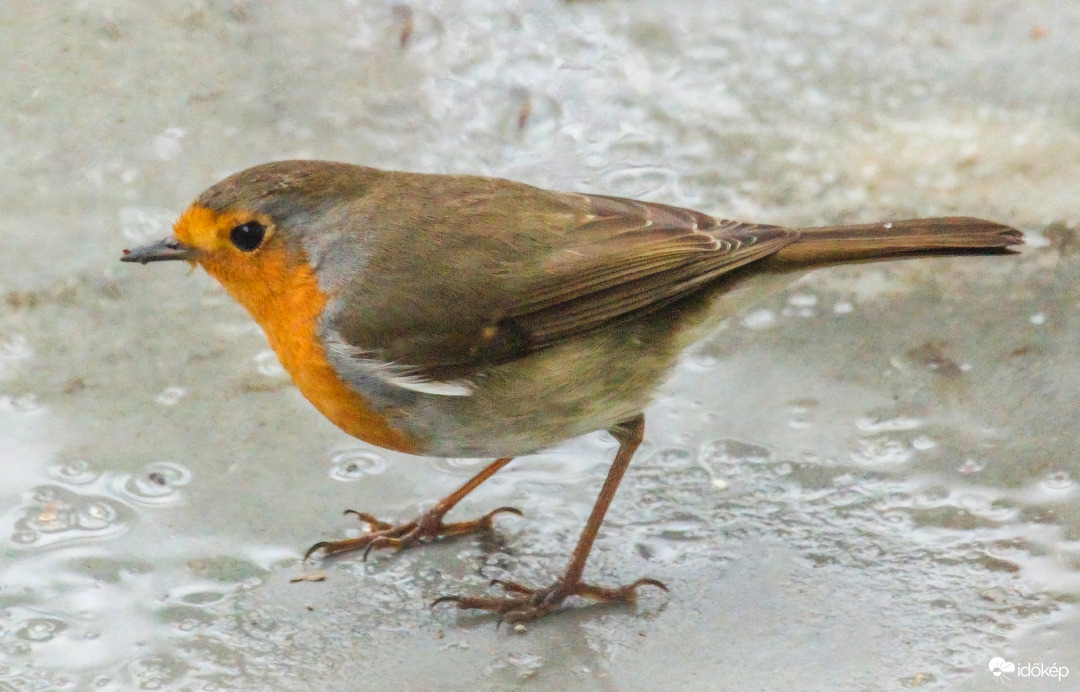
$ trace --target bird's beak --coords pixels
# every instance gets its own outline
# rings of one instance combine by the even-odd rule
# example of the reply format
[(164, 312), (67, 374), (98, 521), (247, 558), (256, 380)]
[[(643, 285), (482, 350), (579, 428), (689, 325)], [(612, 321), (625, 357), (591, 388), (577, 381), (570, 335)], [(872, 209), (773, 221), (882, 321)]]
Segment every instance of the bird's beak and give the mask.
[(155, 243), (139, 247), (132, 250), (125, 249), (120, 259), (124, 262), (137, 262), (144, 264), (151, 262), (177, 260), (194, 261), (196, 253), (195, 249), (182, 243), (174, 238), (170, 237)]

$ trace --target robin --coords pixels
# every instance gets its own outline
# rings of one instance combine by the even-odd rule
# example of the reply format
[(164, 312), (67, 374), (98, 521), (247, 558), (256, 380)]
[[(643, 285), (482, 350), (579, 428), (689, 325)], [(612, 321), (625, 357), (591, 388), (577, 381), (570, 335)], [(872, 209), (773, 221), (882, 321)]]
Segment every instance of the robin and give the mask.
[(554, 192), (502, 179), (404, 173), (324, 161), (283, 161), (259, 165), (231, 176), (207, 189), (177, 220), (171, 238), (123, 253), (125, 262), (185, 261), (202, 267), (251, 313), (300, 391), (324, 415), (349, 434), (376, 446), (417, 455), (499, 458), (415, 520), (396, 526), (354, 511), (371, 529), (362, 537), (316, 543), (307, 554), (410, 547), (431, 538), (489, 530), (497, 513), (519, 511), (505, 506), (471, 521), (444, 523), (444, 516), (463, 498), (516, 457), (604, 428), (619, 442), (612, 466), (564, 573), (542, 589), (502, 580), (503, 596), (444, 596), (461, 608), (488, 610), (516, 623), (544, 617), (573, 595), (604, 601), (633, 602), (639, 586), (667, 587), (653, 578), (610, 589), (585, 583), (582, 574), (600, 525), (644, 432), (643, 410), (682, 350), (765, 286), (789, 281), (794, 273), (831, 264), (937, 254), (1006, 254), (1023, 241), (1020, 231), (991, 221), (958, 217), (814, 228), (793, 228), (722, 220), (684, 208), (598, 195)]

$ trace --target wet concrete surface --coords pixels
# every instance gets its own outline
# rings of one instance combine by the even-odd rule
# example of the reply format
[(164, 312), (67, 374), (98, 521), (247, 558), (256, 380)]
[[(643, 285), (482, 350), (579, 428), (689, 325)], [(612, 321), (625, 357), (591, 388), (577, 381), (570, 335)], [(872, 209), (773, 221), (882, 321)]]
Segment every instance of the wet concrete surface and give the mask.
[[(1080, 672), (1080, 512), (1075, 418), (1080, 382), (1076, 191), (1080, 180), (1078, 7), (1073, 2), (829, 3), (610, 2), (583, 3), (334, 3), (303, 8), (255, 3), (99, 3), (2, 7), (0, 254), (0, 689), (478, 690), (483, 689), (709, 690), (954, 689), (1070, 690)], [(160, 236), (202, 188), (247, 165), (288, 157), (328, 158), (398, 169), (502, 175), (549, 187), (611, 193), (691, 206), (722, 216), (793, 225), (945, 214), (980, 215), (1020, 227), (1032, 240), (1019, 257), (933, 259), (821, 270), (754, 307), (691, 350), (647, 413), (646, 440), (621, 488), (588, 567), (590, 580), (613, 585), (646, 576), (664, 580), (672, 592), (644, 591), (636, 607), (575, 608), (521, 630), (429, 603), (437, 595), (482, 592), (492, 577), (544, 584), (563, 566), (604, 476), (614, 443), (602, 432), (515, 462), (461, 504), (460, 518), (514, 504), (526, 518), (500, 517), (494, 536), (442, 542), (402, 554), (325, 560), (326, 580), (295, 583), (308, 544), (360, 531), (345, 507), (404, 520), (475, 472), (483, 460), (427, 460), (366, 447), (326, 423), (293, 388), (248, 316), (205, 276), (177, 266), (121, 267), (119, 250)], [(1017, 665), (997, 678), (988, 667), (995, 656)], [(1045, 673), (1054, 664), (1071, 672), (1061, 681)]]

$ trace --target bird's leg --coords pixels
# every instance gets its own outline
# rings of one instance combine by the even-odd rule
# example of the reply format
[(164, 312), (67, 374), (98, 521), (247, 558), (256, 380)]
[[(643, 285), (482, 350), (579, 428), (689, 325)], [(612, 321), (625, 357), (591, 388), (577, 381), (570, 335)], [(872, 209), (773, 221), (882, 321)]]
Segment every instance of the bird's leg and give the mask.
[(458, 608), (488, 610), (513, 623), (536, 620), (555, 611), (568, 596), (579, 596), (602, 602), (635, 602), (637, 587), (649, 585), (668, 591), (663, 583), (653, 579), (640, 579), (628, 585), (612, 588), (599, 587), (583, 583), (582, 578), (585, 565), (602, 522), (632, 457), (642, 440), (645, 418), (640, 414), (612, 428), (610, 432), (620, 444), (607, 477), (568, 565), (561, 578), (548, 587), (534, 589), (515, 582), (496, 580), (492, 583), (500, 586), (507, 595), (495, 597), (467, 596), (448, 596), (437, 599), (432, 605), (444, 602), (455, 602)]
[(425, 539), (447, 536), (457, 536), (492, 529), (492, 517), (503, 512), (523, 516), (518, 509), (511, 507), (501, 507), (473, 520), (444, 524), (443, 517), (462, 499), (511, 461), (513, 457), (506, 457), (495, 460), (454, 492), (442, 499), (413, 521), (396, 526), (379, 520), (369, 514), (348, 509), (345, 514), (353, 514), (369, 525), (370, 531), (365, 535), (355, 538), (315, 543), (305, 554), (305, 560), (315, 553), (320, 551), (327, 556), (347, 551), (362, 550), (365, 561), (372, 549), (383, 548), (405, 549)]

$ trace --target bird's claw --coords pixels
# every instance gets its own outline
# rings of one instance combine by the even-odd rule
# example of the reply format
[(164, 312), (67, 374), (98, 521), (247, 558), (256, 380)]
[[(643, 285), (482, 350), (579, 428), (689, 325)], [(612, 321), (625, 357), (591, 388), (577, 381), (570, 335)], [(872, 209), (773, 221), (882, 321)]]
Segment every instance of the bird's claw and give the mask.
[(560, 581), (548, 587), (536, 589), (511, 581), (496, 579), (491, 581), (492, 586), (498, 585), (508, 596), (443, 596), (432, 602), (431, 607), (448, 602), (456, 603), (459, 609), (469, 609), (486, 610), (513, 624), (537, 620), (559, 609), (564, 600), (571, 596), (577, 596), (604, 603), (636, 603), (638, 587), (653, 586), (667, 593), (668, 589), (659, 579), (641, 578), (630, 584), (614, 588), (594, 586), (581, 582), (565, 585)]
[(446, 536), (457, 536), (492, 530), (494, 517), (502, 512), (522, 517), (523, 513), (515, 507), (500, 507), (472, 520), (444, 524), (443, 518), (448, 510), (437, 505), (415, 520), (396, 526), (378, 519), (371, 514), (347, 509), (344, 514), (353, 515), (369, 525), (369, 532), (359, 537), (332, 541), (321, 541), (311, 546), (304, 555), (305, 562), (314, 554), (320, 551), (326, 556), (344, 552), (360, 550), (365, 561), (373, 550), (389, 548), (399, 551), (431, 539)]

